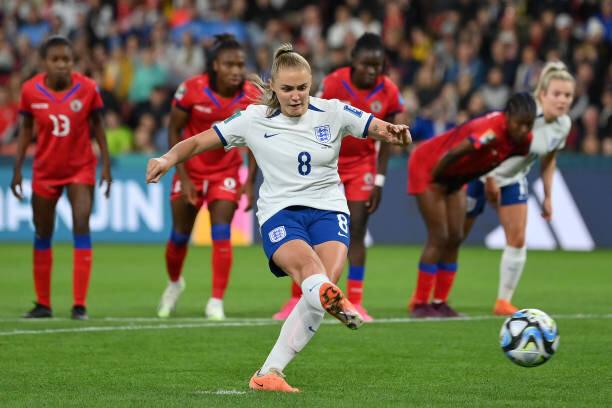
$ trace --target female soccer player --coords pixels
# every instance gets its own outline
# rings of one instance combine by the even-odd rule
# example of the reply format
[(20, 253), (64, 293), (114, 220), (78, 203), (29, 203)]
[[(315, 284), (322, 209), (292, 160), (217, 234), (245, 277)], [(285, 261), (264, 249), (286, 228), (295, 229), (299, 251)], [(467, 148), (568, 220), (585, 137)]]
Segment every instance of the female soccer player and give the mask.
[[(466, 209), (466, 193), (463, 187), (465, 183), (490, 171), (510, 156), (527, 154), (532, 137), (530, 132), (536, 115), (536, 103), (529, 94), (516, 94), (510, 98), (504, 112), (496, 112), (470, 121), (423, 143), (414, 150), (409, 159), (409, 194), (415, 195), (428, 232), (428, 238), (420, 258), (417, 286), (409, 306), (413, 317), (453, 317), (459, 315), (447, 303), (448, 294), (457, 270), (457, 252), (462, 239)], [(431, 290), (435, 283), (436, 289), (433, 296), (433, 304), (429, 303)]]
[(526, 177), (538, 156), (542, 159), (541, 174), (544, 190), (544, 199), (542, 205), (542, 217), (549, 221), (552, 215), (552, 204), (551, 197), (553, 176), (556, 168), (556, 153), (564, 147), (571, 127), (571, 120), (567, 114), (571, 105), (574, 93), (574, 79), (562, 62), (549, 62), (543, 69), (534, 93), (538, 107), (538, 113), (533, 128), (533, 139), (527, 156), (513, 157), (505, 161), (482, 179), (473, 180), (468, 186), (468, 205), (464, 236), (468, 235), (477, 217), (484, 210), (485, 196), (495, 206), (506, 237), (506, 246), (503, 252), (500, 264), (500, 277), (497, 300), (492, 313), (498, 315), (510, 315), (519, 310), (510, 302), (521, 276), (526, 260), (525, 238), (527, 222), (527, 210), (528, 186)]
[[(347, 287), (347, 297), (366, 321), (372, 321), (371, 317), (362, 305), (366, 250), (364, 242), (369, 215), (376, 210), (380, 202), (388, 161), (388, 144), (380, 143), (378, 149), (374, 140), (361, 141), (354, 138), (345, 138), (342, 143), (339, 159), (338, 170), (345, 192), (351, 217), (350, 234), (350, 243), (348, 252), (349, 264)], [(352, 53), (352, 62), (351, 67), (340, 68), (324, 78), (319, 96), (325, 99), (337, 98), (367, 112), (372, 112), (374, 116), (392, 123), (398, 123), (397, 114), (403, 111), (403, 101), (396, 85), (386, 76), (382, 74), (385, 57), (384, 49), (380, 36), (367, 32), (358, 39)], [(300, 299), (302, 289), (293, 281), (291, 298), (273, 318), (279, 320), (285, 320)]]
[(53, 234), (56, 204), (65, 186), (72, 210), (74, 246), (73, 259), (73, 296), (72, 319), (87, 320), (86, 301), (92, 262), (92, 250), (89, 226), (89, 219), (92, 209), (96, 170), (96, 161), (90, 141), (90, 133), (92, 129), (99, 146), (103, 163), (100, 184), (106, 182), (105, 196), (109, 197), (111, 180), (110, 161), (104, 131), (101, 111), (103, 104), (95, 82), (79, 73), (72, 72), (74, 57), (71, 43), (64, 37), (52, 36), (41, 46), (40, 54), (44, 71), (24, 83), (21, 94), (20, 111), (23, 117), (18, 140), (18, 146), (11, 186), (13, 194), (20, 199), (24, 199), (21, 169), (26, 149), (32, 140), (35, 122), (37, 130), (37, 145), (33, 166), (32, 197), (33, 221), (35, 229), (33, 260), (33, 274), (37, 299), (34, 308), (23, 316), (27, 318), (39, 318), (52, 317), (50, 294), (52, 259), (51, 239)]
[(342, 138), (349, 134), (361, 138), (371, 137), (396, 144), (406, 144), (411, 140), (407, 126), (390, 124), (340, 101), (308, 97), (313, 77), (307, 61), (287, 44), (276, 50), (271, 70), (271, 81), (264, 88), (261, 104), (252, 105), (206, 131), (179, 143), (163, 156), (149, 161), (146, 178), (148, 182), (157, 182), (172, 166), (204, 151), (223, 146), (227, 149), (245, 145), (250, 148), (262, 170), (264, 181), (260, 191), (257, 216), (261, 229), (264, 250), (269, 260), (270, 270), (278, 277), (288, 275), (300, 284), (304, 294), (283, 325), (279, 338), (262, 367), (251, 378), (249, 386), (256, 390), (299, 392), (285, 381), (282, 371), (298, 352), (302, 350), (318, 329), (326, 311), (353, 330), (362, 325), (362, 318), (335, 283), (338, 279), (346, 259), (349, 241), (349, 215), (345, 197), (339, 188), (340, 179), (337, 170), (337, 162)]
[[(210, 213), (212, 244), (212, 294), (205, 308), (205, 314), (209, 319), (220, 320), (225, 318), (223, 300), (232, 264), (232, 254), (230, 226), (243, 190), (239, 178), (239, 170), (242, 164), (242, 153), (237, 149), (226, 152), (221, 147), (204, 153), (176, 166), (171, 195), (171, 202), (173, 225), (170, 237), (167, 243), (165, 255), (169, 283), (161, 298), (158, 310), (158, 317), (167, 318), (175, 307), (179, 297), (185, 287), (185, 282), (181, 274), (188, 247), (188, 243), (196, 217), (205, 201)], [(258, 89), (245, 79), (245, 54), (241, 46), (231, 34), (217, 35), (211, 50), (206, 73), (189, 79), (179, 86), (174, 97), (169, 126), (169, 145), (173, 146), (183, 138), (188, 138), (243, 109), (255, 100), (259, 93)], [(256, 169), (254, 160), (250, 160), (248, 177), (244, 187), (245, 191), (252, 192)], [(249, 194), (249, 207), (254, 197)]]

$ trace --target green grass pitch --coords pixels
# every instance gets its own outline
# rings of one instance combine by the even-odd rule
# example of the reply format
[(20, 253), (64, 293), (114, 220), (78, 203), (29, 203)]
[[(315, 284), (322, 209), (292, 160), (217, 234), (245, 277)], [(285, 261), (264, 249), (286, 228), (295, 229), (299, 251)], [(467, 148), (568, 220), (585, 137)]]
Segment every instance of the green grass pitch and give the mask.
[(55, 245), (52, 296), (55, 320), (27, 321), (19, 319), (34, 297), (31, 283), (31, 246), (2, 244), (0, 248), (0, 406), (98, 406), (218, 407), (299, 406), (369, 407), (392, 406), (450, 406), (454, 407), (609, 406), (612, 400), (612, 251), (579, 253), (530, 251), (525, 273), (514, 299), (517, 306), (539, 308), (552, 315), (558, 324), (561, 336), (559, 352), (544, 366), (529, 369), (515, 366), (499, 351), (498, 334), (503, 319), (490, 316), (497, 289), (499, 252), (469, 247), (461, 253), (459, 274), (451, 298), (452, 305), (469, 316), (469, 320), (413, 321), (406, 319), (406, 304), (416, 279), (415, 269), (419, 247), (374, 247), (369, 253), (364, 304), (379, 322), (366, 325), (357, 331), (350, 331), (327, 318), (314, 339), (285, 370), (290, 384), (303, 390), (299, 395), (253, 392), (247, 388), (249, 378), (265, 359), (279, 332), (280, 324), (268, 319), (287, 298), (289, 279), (276, 279), (270, 274), (261, 248), (235, 248), (234, 267), (225, 302), (228, 321), (221, 324), (203, 320), (203, 309), (210, 292), (209, 248), (191, 248), (185, 267), (186, 288), (175, 317), (162, 322), (155, 317), (157, 303), (166, 283), (162, 246), (96, 245), (88, 308), (92, 320), (77, 323), (68, 319), (71, 302), (71, 247)]

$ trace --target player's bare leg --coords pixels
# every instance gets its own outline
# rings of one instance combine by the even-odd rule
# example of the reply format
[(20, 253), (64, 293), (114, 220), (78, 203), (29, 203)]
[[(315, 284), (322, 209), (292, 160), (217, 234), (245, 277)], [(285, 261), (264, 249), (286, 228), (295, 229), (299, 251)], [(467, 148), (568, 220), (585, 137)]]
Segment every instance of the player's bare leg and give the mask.
[(506, 246), (503, 252), (500, 264), (500, 276), (497, 300), (493, 312), (497, 315), (511, 315), (519, 309), (510, 302), (522, 274), (526, 260), (526, 254), (525, 235), (527, 223), (527, 205), (523, 203), (513, 205), (500, 206), (498, 210), (498, 215), (506, 237)]
[(366, 255), (365, 238), (369, 213), (366, 205), (366, 201), (348, 201), (348, 205), (351, 216), (350, 231), (350, 245), (348, 250), (349, 270), (347, 280), (347, 294), (348, 298), (358, 311), (366, 322), (374, 320), (362, 305)]
[(463, 238), (464, 226), (466, 215), (466, 194), (464, 189), (459, 190), (446, 196), (446, 209), (448, 233), (446, 244), (440, 257), (434, 290), (432, 306), (444, 317), (457, 317), (461, 315), (448, 305), (448, 297), (452, 287), (456, 274), (457, 269), (458, 251)]
[(446, 200), (444, 195), (436, 189), (428, 188), (422, 193), (416, 196), (418, 206), (428, 232), (428, 236), (420, 257), (417, 284), (416, 288), (409, 303), (409, 310), (414, 318), (442, 317), (430, 304), (430, 299), (432, 290), (435, 283), (437, 272), (437, 265), (446, 245), (448, 234)]
[(93, 206), (93, 197), (94, 189), (93, 185), (81, 184), (70, 184), (67, 188), (67, 194), (72, 210), (73, 234), (74, 241), (73, 258), (73, 296), (74, 300), (71, 314), (73, 319), (78, 320), (87, 320), (86, 299), (90, 280), (92, 264), (92, 250), (89, 221)]
[(207, 303), (205, 310), (206, 317), (213, 320), (221, 320), (225, 319), (223, 303), (224, 294), (228, 284), (233, 259), (230, 233), (231, 231), (231, 223), (238, 205), (234, 201), (224, 200), (217, 200), (209, 204), (209, 208), (211, 223), (212, 235), (212, 293), (210, 298)]
[(166, 267), (169, 278), (169, 282), (160, 300), (158, 308), (158, 316), (161, 318), (167, 318), (175, 309), (179, 298), (185, 288), (185, 282), (182, 276), (182, 267), (187, 253), (189, 240), (197, 214), (199, 209), (187, 201), (186, 197), (182, 196), (171, 201), (172, 218), (173, 220), (171, 236), (167, 244), (165, 256), (166, 262)]
[(57, 202), (57, 198), (47, 198), (32, 192), (31, 202), (33, 213), (33, 220), (35, 231), (35, 235), (33, 255), (33, 274), (35, 290), (37, 298), (34, 308), (22, 316), (28, 318), (43, 318), (52, 317), (52, 312), (50, 298), (50, 291), (52, 264), (52, 253), (51, 242), (54, 228), (55, 216), (55, 210)]

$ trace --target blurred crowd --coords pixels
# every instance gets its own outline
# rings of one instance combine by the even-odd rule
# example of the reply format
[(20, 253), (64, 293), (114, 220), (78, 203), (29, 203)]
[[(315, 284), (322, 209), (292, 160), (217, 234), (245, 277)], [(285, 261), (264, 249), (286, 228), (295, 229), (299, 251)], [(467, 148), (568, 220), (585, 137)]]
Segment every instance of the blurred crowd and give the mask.
[(231, 32), (245, 45), (248, 55), (248, 70), (268, 79), (273, 50), (283, 42), (290, 42), (312, 63), (315, 92), (322, 77), (334, 69), (349, 63), (350, 51), (357, 38), (364, 32), (375, 32), (382, 36), (388, 55), (386, 72), (401, 89), (409, 112), (413, 135), (418, 139), (426, 139), (448, 128), (487, 111), (502, 108), (512, 92), (533, 90), (541, 68), (547, 60), (562, 60), (576, 76), (576, 97), (570, 113), (574, 123), (566, 149), (585, 153), (612, 155), (612, 0), (346, 0), (342, 1), (258, 0), (14, 0), (0, 2), (0, 153), (14, 153), (18, 122), (17, 109), (21, 83), (39, 70), (37, 48), (48, 35), (60, 34), (72, 39), (77, 58), (75, 69), (94, 78), (100, 86), (105, 106), (105, 122), (111, 154), (164, 151), (167, 147), (167, 126), (172, 94), (181, 81), (204, 71), (207, 58), (206, 51), (214, 34)]

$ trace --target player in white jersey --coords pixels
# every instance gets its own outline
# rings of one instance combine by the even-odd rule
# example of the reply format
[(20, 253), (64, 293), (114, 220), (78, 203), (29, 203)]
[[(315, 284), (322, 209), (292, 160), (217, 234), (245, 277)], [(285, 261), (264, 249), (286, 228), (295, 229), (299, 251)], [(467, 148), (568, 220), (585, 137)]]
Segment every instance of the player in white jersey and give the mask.
[(350, 328), (355, 329), (361, 325), (363, 319), (335, 284), (343, 269), (347, 255), (349, 240), (349, 216), (346, 200), (341, 190), (337, 166), (339, 150), (343, 136), (350, 135), (363, 138), (369, 137), (396, 144), (408, 144), (411, 140), (407, 126), (390, 124), (338, 100), (325, 100), (309, 96), (312, 79), (310, 67), (307, 61), (286, 43), (275, 52), (269, 85), (261, 83), (263, 94), (260, 105), (253, 105), (205, 131), (177, 144), (164, 156), (150, 160), (147, 167), (147, 182), (156, 182), (173, 166), (201, 152), (223, 146), (227, 149), (237, 146), (249, 146), (263, 172), (264, 182), (260, 190), (257, 214), (265, 252), (268, 258), (271, 271), (277, 276), (289, 276), (302, 286), (303, 296), (283, 325), (278, 340), (261, 368), (250, 378), (249, 387), (256, 390), (294, 392), (300, 391), (286, 383), (282, 371), (298, 352), (302, 350), (318, 329), (326, 311)]
[(500, 277), (497, 300), (493, 312), (497, 315), (509, 315), (519, 310), (510, 302), (524, 268), (526, 257), (525, 237), (527, 222), (527, 204), (528, 190), (526, 177), (537, 158), (541, 158), (541, 176), (544, 188), (544, 199), (542, 203), (542, 217), (548, 221), (552, 216), (552, 205), (551, 198), (552, 182), (556, 164), (556, 155), (565, 145), (571, 126), (571, 120), (567, 114), (573, 99), (575, 83), (573, 77), (562, 62), (549, 62), (543, 69), (534, 95), (538, 103), (538, 115), (533, 127), (533, 138), (528, 155), (512, 157), (503, 162), (483, 179), (472, 181), (468, 186), (468, 215), (465, 225), (465, 238), (470, 231), (477, 216), (483, 211), (486, 199), (497, 209), (498, 215), (506, 237), (506, 245), (500, 263)]

